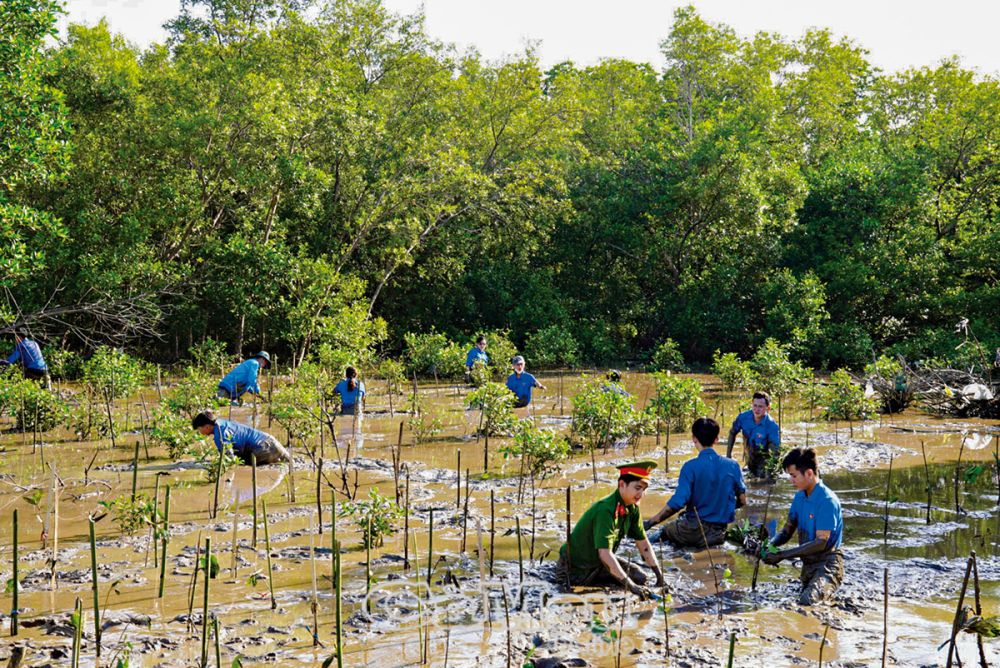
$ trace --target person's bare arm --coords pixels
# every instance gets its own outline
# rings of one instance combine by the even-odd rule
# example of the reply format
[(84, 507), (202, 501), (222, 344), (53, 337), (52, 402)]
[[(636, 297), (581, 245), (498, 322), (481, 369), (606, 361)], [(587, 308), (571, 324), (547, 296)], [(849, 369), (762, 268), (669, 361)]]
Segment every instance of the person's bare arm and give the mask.
[(640, 540), (636, 542), (636, 546), (645, 563), (652, 569), (656, 577), (656, 587), (662, 587), (664, 583), (664, 579), (660, 565), (651, 545), (648, 540)]

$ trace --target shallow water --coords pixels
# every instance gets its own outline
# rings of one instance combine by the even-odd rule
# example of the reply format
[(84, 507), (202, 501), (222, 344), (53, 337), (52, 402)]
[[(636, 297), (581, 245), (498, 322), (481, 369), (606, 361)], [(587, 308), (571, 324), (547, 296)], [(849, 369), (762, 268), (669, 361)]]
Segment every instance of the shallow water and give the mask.
[[(863, 423), (826, 423), (805, 404), (785, 400), (781, 416), (784, 444), (817, 446), (823, 478), (838, 494), (844, 507), (847, 580), (832, 605), (806, 610), (796, 605), (797, 568), (761, 566), (757, 592), (750, 594), (753, 561), (729, 546), (693, 554), (664, 550), (660, 557), (673, 593), (668, 620), (672, 665), (724, 665), (731, 633), (736, 634), (735, 666), (815, 663), (826, 630), (826, 665), (879, 665), (883, 641), (883, 569), (889, 569), (888, 663), (899, 665), (943, 665), (958, 593), (970, 549), (977, 551), (985, 614), (998, 613), (1000, 590), (998, 488), (993, 466), (999, 423), (943, 419), (914, 411)], [(506, 666), (509, 641), (513, 665), (541, 657), (582, 658), (595, 666), (630, 665), (664, 665), (665, 620), (656, 603), (627, 598), (601, 589), (560, 595), (550, 583), (555, 553), (564, 538), (566, 488), (570, 487), (572, 517), (614, 488), (614, 463), (639, 455), (663, 461), (666, 438), (645, 437), (635, 448), (596, 455), (598, 484), (593, 484), (590, 455), (576, 454), (537, 490), (533, 514), (530, 489), (518, 499), (517, 464), (497, 453), (504, 439), (489, 439), (489, 477), (482, 477), (486, 440), (475, 438), (479, 414), (463, 408), (464, 387), (421, 385), (424, 412), (442, 419), (443, 432), (420, 445), (404, 427), (401, 454), (410, 479), (409, 570), (401, 530), (371, 552), (372, 589), (366, 606), (365, 551), (351, 517), (341, 516), (336, 526), (344, 547), (344, 665), (419, 665), (423, 641), (432, 665)], [(323, 535), (309, 531), (316, 515), (316, 466), (300, 443), (294, 443), (295, 468), (260, 467), (257, 496), (267, 502), (276, 606), (272, 612), (266, 578), (251, 584), (251, 575), (267, 575), (262, 516), (255, 550), (252, 539), (250, 470), (242, 466), (227, 473), (220, 485), (218, 517), (210, 518), (214, 490), (199, 467), (167, 461), (165, 451), (142, 452), (137, 486), (149, 496), (172, 485), (165, 596), (156, 598), (158, 572), (147, 531), (122, 537), (111, 516), (98, 522), (99, 589), (104, 618), (101, 666), (120, 652), (131, 655), (131, 665), (192, 665), (201, 657), (201, 578), (189, 604), (195, 556), (208, 536), (222, 569), (210, 588), (210, 609), (221, 621), (221, 657), (228, 666), (234, 656), (286, 665), (314, 665), (331, 655), (334, 638), (329, 481), (343, 504), (340, 463), (350, 444), (349, 485), (363, 499), (372, 485), (393, 498), (392, 449), (408, 416), (391, 413), (381, 383), (369, 382), (369, 411), (358, 439), (350, 424), (338, 425), (339, 455), (323, 437)], [(116, 450), (105, 441), (79, 443), (66, 433), (45, 433), (36, 447), (30, 434), (4, 433), (0, 458), (0, 579), (11, 578), (11, 510), (19, 511), (20, 631), (15, 643), (28, 645), (27, 665), (66, 665), (70, 645), (68, 613), (79, 596), (85, 607), (82, 665), (95, 665), (87, 517), (104, 501), (130, 494), (135, 433), (119, 437)], [(569, 430), (570, 403), (579, 375), (539, 375), (549, 389), (538, 393), (532, 410), (518, 412), (554, 429)], [(670, 435), (670, 473), (658, 470), (641, 507), (648, 516), (665, 503), (693, 446), (684, 434)], [(725, 430), (747, 399), (721, 395), (714, 379), (702, 376), (706, 402)], [(786, 479), (774, 487), (768, 517), (782, 518), (794, 492)], [(313, 649), (310, 552), (316, 559), (320, 648)], [(758, 518), (764, 511), (767, 485), (754, 482), (743, 515)], [(642, 405), (650, 395), (650, 378), (626, 373), (624, 383)], [(958, 645), (964, 663), (976, 662), (975, 638), (962, 633)], [(62, 481), (57, 521), (53, 518), (51, 463)], [(428, 523), (434, 509), (433, 570), (427, 587)], [(49, 561), (58, 525), (57, 586), (52, 590)], [(471, 470), (469, 516), (464, 517), (466, 469)], [(986, 466), (976, 481), (963, 480), (969, 465)], [(490, 491), (495, 499), (495, 539), (490, 541)], [(36, 508), (25, 499), (37, 488), (45, 492)], [(234, 418), (250, 421), (251, 408), (234, 408)], [(1000, 656), (991, 640), (983, 650), (991, 662)], [(128, 407), (134, 423), (142, 408), (136, 399)], [(268, 430), (267, 408), (258, 407), (259, 423)], [(233, 520), (239, 556), (233, 571)], [(149, 390), (144, 395), (150, 411), (158, 396)], [(6, 660), (13, 642), (0, 646), (0, 660)], [(516, 520), (521, 520), (521, 569)], [(271, 432), (286, 437), (276, 422)], [(190, 604), (195, 624), (186, 623)]]

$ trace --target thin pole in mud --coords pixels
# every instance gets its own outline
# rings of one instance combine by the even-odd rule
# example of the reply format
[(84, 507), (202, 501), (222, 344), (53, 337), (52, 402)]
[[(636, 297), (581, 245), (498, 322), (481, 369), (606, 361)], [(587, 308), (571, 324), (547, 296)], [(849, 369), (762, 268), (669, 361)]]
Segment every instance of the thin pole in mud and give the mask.
[[(972, 551), (970, 555), (972, 562), (975, 608), (974, 612), (978, 616), (982, 616), (981, 595), (981, 591), (978, 570), (978, 559), (975, 551)], [(976, 636), (981, 668), (988, 668), (989, 664), (986, 659), (982, 637), (978, 632)]]
[(965, 439), (964, 435), (961, 441), (959, 453), (954, 476), (954, 499), (956, 515), (964, 513), (959, 500), (959, 482), (962, 459), (964, 448)]
[(166, 561), (167, 561), (167, 549), (169, 537), (169, 521), (170, 499), (171, 486), (167, 485), (165, 493), (164, 514), (161, 537), (161, 549), (160, 568), (158, 592), (157, 598), (162, 599), (164, 590)]
[(443, 668), (447, 668), (449, 658), (450, 646), (450, 627), (446, 627), (445, 642), (445, 648)]
[(494, 490), (490, 490), (490, 547), (489, 559), (490, 569), (490, 578), (494, 577), (495, 533), (495, 497)]
[(19, 574), (18, 533), (18, 513), (16, 507), (12, 514), (12, 519), (13, 567), (12, 592), (13, 596), (12, 607), (10, 619), (10, 636), (18, 636), (18, 606)]
[(457, 452), (456, 479), (456, 512), (461, 511), (461, 497), (462, 499), (461, 490), (461, 451), (460, 448)]
[(719, 619), (722, 615), (722, 600), (719, 592), (718, 579), (714, 562), (711, 551), (711, 547), (709, 546), (702, 522), (696, 507), (693, 509), (696, 517), (703, 540), (713, 576), (713, 581), (716, 595)]
[(92, 591), (93, 595), (94, 623), (94, 628), (96, 655), (99, 660), (101, 653), (101, 639), (102, 631), (100, 621), (98, 578), (96, 550), (95, 527), (94, 519), (90, 516), (89, 521), (89, 532), (91, 559)]
[(733, 666), (735, 647), (736, 640), (736, 636), (735, 632), (731, 632), (729, 638), (729, 651), (728, 655), (727, 668), (732, 668)]
[(318, 599), (317, 584), (316, 551), (315, 547), (316, 539), (316, 535), (312, 525), (314, 520), (310, 513), (310, 539), (309, 550), (311, 578), (311, 599), (310, 604), (313, 620), (312, 636), (313, 642), (313, 646), (316, 647), (320, 645), (318, 632)]
[(536, 528), (537, 517), (536, 514), (536, 492), (534, 476), (533, 475), (531, 480), (532, 490), (532, 497), (531, 514), (532, 518), (531, 535), (529, 547), (529, 562), (533, 561), (535, 544)]
[[(664, 616), (665, 646), (666, 665), (670, 666), (670, 629), (669, 622), (670, 600), (668, 597), (665, 580), (661, 586), (661, 603)], [(662, 560), (662, 541), (661, 543), (661, 562)]]
[(141, 417), (141, 436), (146, 459), (148, 463), (151, 459), (148, 448), (146, 433), (148, 418), (148, 411), (144, 397), (141, 390), (139, 394), (143, 409), (143, 413)]
[(222, 668), (221, 657), (220, 636), (219, 621), (217, 616), (213, 616), (213, 629), (216, 664), (217, 668)]
[(370, 613), (370, 601), (369, 597), (371, 589), (371, 555), (372, 533), (371, 514), (369, 513), (366, 517), (365, 533), (363, 539), (365, 550), (365, 574), (366, 608)]
[(428, 587), (428, 598), (431, 584), (432, 574), (434, 562), (433, 561), (433, 548), (434, 526), (434, 510), (432, 507), (429, 511), (429, 532), (428, 551), (427, 574), (426, 579)]
[(140, 441), (139, 443), (138, 439), (135, 443), (133, 461), (131, 496), (131, 501), (134, 502), (137, 494), (138, 472), (138, 462)]
[(335, 492), (331, 490), (332, 503), (331, 516), (331, 583), (336, 594), (336, 584), (335, 580), (337, 568), (339, 549), (337, 533), (337, 523), (336, 500)]
[(466, 485), (464, 509), (462, 516), (462, 529), (461, 552), (464, 554), (466, 550), (467, 540), (467, 530), (468, 510), (470, 495), (470, 469), (466, 468)]
[(163, 397), (162, 399), (161, 369), (159, 365), (157, 365), (157, 377), (156, 388), (159, 402), (162, 403)]
[(321, 455), (318, 461), (316, 481), (316, 499), (318, 523), (318, 532), (321, 536), (323, 532), (322, 493), (321, 483), (323, 464), (323, 459)]
[(486, 431), (484, 435), (484, 463), (483, 467), (484, 475), (488, 474), (489, 468), (489, 427), (488, 425)]
[(997, 505), (1000, 506), (1000, 433), (994, 435), (995, 448), (994, 455), (996, 475), (997, 477)]
[(78, 596), (75, 600), (73, 617), (71, 618), (74, 628), (74, 632), (72, 645), (71, 668), (78, 668), (80, 651), (83, 622), (83, 605), (81, 600)]
[(193, 622), (193, 607), (199, 569), (201, 551), (200, 530), (195, 540), (196, 548), (196, 557), (194, 562), (195, 566), (193, 572), (188, 594), (188, 610), (187, 625), (189, 633), (194, 631)]
[(218, 502), (219, 488), (223, 470), (224, 451), (220, 449), (215, 474), (212, 510), (212, 519), (217, 518)]
[(502, 584), (501, 588), (505, 619), (506, 635), (506, 668), (511, 668), (512, 664), (512, 654), (513, 650), (512, 645), (512, 632), (510, 623), (509, 608), (506, 586)]
[(829, 623), (824, 624), (824, 631), (820, 645), (819, 650), (819, 655), (818, 668), (822, 668), (823, 664), (823, 656), (825, 647), (827, 643), (827, 636), (829, 629)]
[(337, 538), (336, 523), (336, 500), (334, 496), (332, 540), (333, 578), (335, 593), (335, 645), (338, 668), (343, 668), (342, 618), (342, 586), (340, 545)]
[(923, 463), (925, 475), (925, 490), (927, 494), (926, 515), (926, 524), (931, 524), (931, 514), (932, 492), (933, 488), (931, 484), (929, 469), (926, 455), (925, 444), (923, 440), (921, 440), (921, 448), (923, 459)]
[(268, 394), (267, 398), (268, 410), (268, 428), (271, 428), (273, 416), (272, 407), (272, 396), (274, 384), (274, 379), (277, 373), (277, 356), (275, 356), (273, 360), (274, 367), (273, 367), (268, 375)]
[(886, 667), (888, 640), (888, 620), (889, 598), (889, 586), (888, 567), (883, 568), (883, 595), (884, 599), (883, 614), (883, 639), (881, 664), (882, 668)]
[(252, 536), (251, 541), (253, 549), (256, 550), (257, 546), (257, 506), (257, 466), (255, 454), (251, 453), (251, 458), (252, 494)]
[(201, 663), (202, 668), (208, 668), (208, 640), (209, 598), (211, 574), (211, 538), (206, 536), (205, 547), (204, 570), (205, 571), (203, 597), (202, 632)]
[(160, 474), (154, 475), (154, 496), (153, 515), (150, 524), (150, 537), (146, 548), (144, 560), (144, 568), (148, 566), (148, 558), (151, 547), (154, 557), (154, 569), (158, 569), (158, 552), (156, 542), (156, 531), (158, 524), (159, 500), (159, 494)]
[(957, 634), (960, 629), (964, 600), (967, 591), (968, 583), (974, 561), (973, 555), (968, 560), (956, 607), (949, 643), (949, 650), (946, 664), (946, 668), (950, 668), (953, 664), (953, 653), (961, 666), (961, 661), (958, 657), (956, 641)]
[(410, 566), (409, 561), (409, 527), (410, 505), (410, 496), (409, 492), (410, 484), (410, 477), (408, 467), (407, 467), (405, 479), (404, 510), (404, 532), (403, 536), (404, 548), (404, 557), (403, 568), (404, 572), (409, 570)]
[(264, 525), (265, 546), (267, 562), (268, 582), (271, 605), (272, 611), (277, 608), (274, 592), (273, 576), (271, 552), (269, 537), (269, 521), (267, 513), (266, 500), (261, 500)]
[(61, 482), (59, 479), (54, 466), (50, 463), (50, 468), (52, 476), (53, 516), (52, 528), (53, 530), (53, 536), (51, 558), (51, 587), (52, 591), (56, 590), (58, 586), (56, 574), (56, 566), (58, 562), (59, 510), (59, 499), (61, 495)]
[(483, 609), (483, 614), (492, 629), (492, 620), (490, 612), (489, 601), (486, 588), (485, 555), (483, 547), (482, 526), (482, 519), (477, 517), (477, 534), (479, 570), (480, 580), (480, 591), (482, 599)]
[(615, 664), (616, 668), (621, 668), (621, 658), (623, 637), (624, 623), (626, 615), (628, 595), (628, 591), (624, 591), (622, 598), (622, 607), (620, 619), (620, 625), (618, 635), (618, 640)]
[(669, 474), (670, 468), (669, 450), (670, 444), (671, 422), (672, 421), (668, 420), (666, 421), (665, 436), (664, 451), (665, 459), (665, 472)]
[[(769, 536), (769, 532), (767, 528), (767, 518), (772, 494), (774, 486), (774, 482), (768, 482), (768, 492), (765, 505), (762, 524), (760, 533)], [(751, 592), (755, 592), (756, 588), (761, 560), (761, 555), (759, 550), (756, 556), (752, 578)]]
[(890, 454), (890, 458), (884, 501), (884, 515), (883, 538), (883, 557), (885, 558), (887, 551), (887, 537), (889, 525), (889, 509), (892, 474), (894, 455)]
[(516, 531), (518, 554), (519, 584), (523, 587), (524, 574), (523, 567), (523, 556), (520, 525), (520, 520), (519, 516), (515, 516)]
[(239, 547), (237, 538), (237, 534), (239, 519), (239, 498), (237, 494), (234, 505), (231, 552), (232, 561), (231, 568), (233, 580), (237, 580), (238, 560), (238, 553)]
[(571, 560), (571, 487), (567, 484), (566, 491), (566, 549), (565, 554), (567, 567), (566, 570), (566, 585), (570, 592), (572, 587), (570, 573), (572, 563)]

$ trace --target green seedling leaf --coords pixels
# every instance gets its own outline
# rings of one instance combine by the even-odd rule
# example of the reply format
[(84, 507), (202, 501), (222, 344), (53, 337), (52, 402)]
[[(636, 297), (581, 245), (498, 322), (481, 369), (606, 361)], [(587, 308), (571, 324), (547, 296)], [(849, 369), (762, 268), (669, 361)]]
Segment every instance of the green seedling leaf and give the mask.
[(39, 489), (35, 489), (31, 494), (23, 496), (22, 498), (31, 505), (37, 507), (40, 501), (44, 495), (44, 491)]
[(10, 578), (6, 581), (5, 590), (5, 594), (13, 594), (15, 590), (16, 582), (14, 578)]
[(81, 615), (77, 612), (72, 612), (70, 619), (72, 626), (76, 629), (80, 628), (81, 619)]
[[(217, 557), (213, 554), (210, 558), (210, 565), (209, 574), (211, 579), (215, 579), (220, 571), (220, 566)], [(205, 558), (204, 556), (199, 559), (199, 568), (205, 571)]]
[(967, 467), (964, 473), (964, 481), (966, 485), (972, 485), (976, 483), (985, 470), (985, 466), (978, 464)]
[[(231, 664), (231, 668), (242, 668), (242, 664), (241, 660), (239, 656), (236, 656), (233, 660)], [(326, 665), (328, 664), (323, 664)]]
[(336, 659), (336, 655), (332, 655), (328, 657), (327, 657), (322, 664), (322, 668), (329, 668), (333, 663)]

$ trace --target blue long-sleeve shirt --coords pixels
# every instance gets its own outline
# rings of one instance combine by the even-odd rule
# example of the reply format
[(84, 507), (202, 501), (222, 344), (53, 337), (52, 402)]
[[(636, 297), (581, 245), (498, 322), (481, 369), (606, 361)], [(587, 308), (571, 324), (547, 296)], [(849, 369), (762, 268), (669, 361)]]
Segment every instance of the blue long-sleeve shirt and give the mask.
[(740, 413), (734, 421), (732, 427), (732, 431), (738, 431), (742, 433), (747, 444), (750, 449), (763, 452), (770, 451), (776, 452), (780, 450), (781, 437), (779, 424), (766, 413), (759, 423), (755, 422), (752, 409)]
[(341, 396), (342, 406), (355, 406), (366, 393), (365, 387), (363, 382), (355, 380), (355, 388), (352, 392), (349, 388), (349, 380), (343, 379), (335, 386), (334, 391)]
[(735, 519), (736, 500), (746, 489), (740, 466), (733, 460), (719, 456), (713, 448), (703, 448), (697, 456), (683, 464), (679, 476), (677, 490), (666, 504), (673, 510), (686, 509), (685, 515), (690, 514), (690, 519), (695, 519), (694, 509), (703, 522), (727, 524)]
[(465, 366), (471, 369), (477, 361), (481, 361), (485, 365), (489, 365), (489, 357), (487, 353), (475, 346), (468, 351), (466, 358)]
[(47, 366), (40, 348), (38, 344), (34, 341), (29, 339), (22, 339), (16, 346), (6, 361), (10, 364), (21, 362), (25, 368), (41, 371), (47, 371)]
[(237, 397), (249, 391), (258, 394), (262, 394), (258, 385), (258, 376), (260, 368), (260, 361), (256, 358), (251, 358), (241, 363), (228, 373), (220, 382), (218, 387), (226, 389), (232, 396)]
[(224, 419), (217, 419), (213, 432), (213, 436), (216, 447), (221, 453), (226, 445), (237, 454), (245, 452), (251, 452), (269, 438), (268, 434), (244, 424)]

